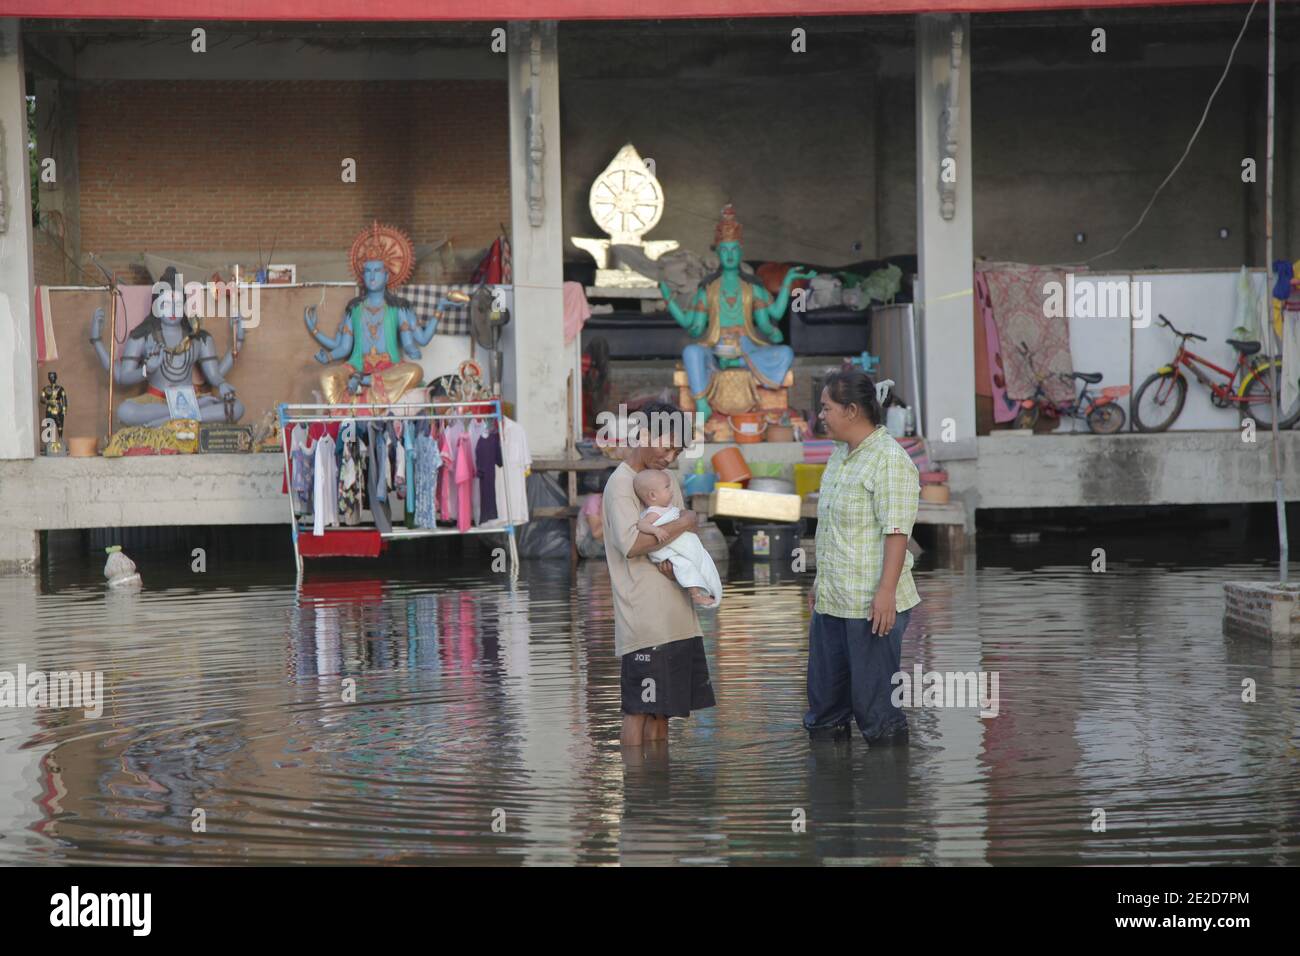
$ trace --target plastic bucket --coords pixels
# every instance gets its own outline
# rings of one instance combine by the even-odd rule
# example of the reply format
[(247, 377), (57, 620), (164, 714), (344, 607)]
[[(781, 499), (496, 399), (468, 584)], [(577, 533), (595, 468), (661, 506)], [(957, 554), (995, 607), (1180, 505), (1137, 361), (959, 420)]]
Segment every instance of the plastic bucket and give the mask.
[(950, 499), (950, 490), (946, 484), (926, 484), (921, 487), (919, 496), (921, 500), (938, 504), (947, 503)]
[(761, 412), (747, 412), (728, 416), (728, 420), (733, 430), (733, 440), (739, 444), (760, 442), (764, 440), (764, 433), (768, 425), (765, 414)]
[(93, 437), (69, 437), (64, 440), (69, 452), (69, 456), (75, 458), (94, 457), (98, 454), (97, 449), (97, 439)]
[(710, 494), (714, 489), (717, 477), (714, 473), (693, 473), (686, 475), (682, 483), (684, 495)]
[(819, 491), (822, 476), (826, 465), (821, 464), (795, 463), (793, 467), (796, 493), (803, 497), (813, 492)]
[(713, 468), (719, 482), (746, 482), (753, 476), (742, 453), (736, 448), (730, 447), (720, 451), (713, 455), (711, 460)]

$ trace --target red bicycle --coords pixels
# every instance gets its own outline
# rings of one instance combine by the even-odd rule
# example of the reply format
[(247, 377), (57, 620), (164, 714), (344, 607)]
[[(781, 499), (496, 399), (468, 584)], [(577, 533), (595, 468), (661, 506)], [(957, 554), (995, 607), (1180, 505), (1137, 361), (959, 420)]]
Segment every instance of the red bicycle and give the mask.
[[(1231, 370), (1220, 367), (1191, 351), (1187, 345), (1189, 340), (1208, 341), (1203, 335), (1179, 332), (1162, 313), (1158, 319), (1179, 338), (1179, 347), (1173, 360), (1148, 377), (1135, 393), (1132, 409), (1134, 424), (1139, 431), (1162, 432), (1170, 427), (1182, 411), (1188, 390), (1187, 378), (1181, 369), (1187, 368), (1199, 382), (1209, 388), (1211, 403), (1220, 408), (1237, 407), (1243, 419), (1252, 418), (1262, 427), (1272, 427), (1272, 371), (1276, 365), (1279, 377), (1281, 373), (1281, 360), (1259, 356), (1260, 343), (1230, 339), (1225, 341), (1237, 351), (1237, 363)], [(1291, 428), (1300, 418), (1300, 397), (1289, 408), (1279, 413), (1278, 428)], [(1215, 373), (1223, 380), (1216, 382), (1210, 373)]]
[(1100, 373), (1055, 373), (1073, 392), (1073, 384), (1076, 379), (1083, 383), (1078, 396), (1067, 402), (1059, 403), (1049, 397), (1045, 384), (1051, 376), (1038, 371), (1027, 343), (1021, 341), (1019, 349), (1036, 381), (1034, 396), (1021, 401), (1013, 426), (1018, 429), (1033, 428), (1042, 414), (1049, 418), (1067, 417), (1084, 420), (1092, 432), (1099, 434), (1112, 434), (1124, 428), (1126, 417), (1117, 400), (1130, 392), (1129, 386), (1107, 386), (1094, 396), (1088, 386), (1098, 384), (1104, 376)]

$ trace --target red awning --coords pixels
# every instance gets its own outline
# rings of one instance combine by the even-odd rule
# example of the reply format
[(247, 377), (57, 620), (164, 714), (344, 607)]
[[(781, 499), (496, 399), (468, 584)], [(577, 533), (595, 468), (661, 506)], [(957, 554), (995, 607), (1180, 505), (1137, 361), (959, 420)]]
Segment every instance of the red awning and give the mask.
[(569, 20), (633, 20), (901, 14), (932, 12), (1002, 12), (1034, 10), (1176, 6), (1217, 3), (1243, 3), (1247, 0), (999, 0), (366, 0), (362, 4), (354, 0), (174, 0), (161, 9), (156, 0), (0, 0), (0, 16), (51, 18), (181, 19), (199, 21), (438, 21)]

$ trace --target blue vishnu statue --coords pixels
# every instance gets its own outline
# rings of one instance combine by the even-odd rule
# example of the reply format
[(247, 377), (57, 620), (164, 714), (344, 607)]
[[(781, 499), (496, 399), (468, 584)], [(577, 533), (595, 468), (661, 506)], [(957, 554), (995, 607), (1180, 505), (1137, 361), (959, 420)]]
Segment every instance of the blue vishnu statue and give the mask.
[(815, 275), (811, 270), (789, 269), (775, 298), (754, 276), (740, 272), (742, 227), (737, 221), (732, 205), (726, 205), (715, 231), (714, 248), (719, 258), (720, 268), (702, 280), (689, 308), (683, 309), (674, 301), (667, 283), (660, 281), (660, 290), (675, 321), (699, 340), (683, 348), (683, 362), (698, 415), (705, 421), (712, 412), (707, 397), (717, 370), (747, 366), (758, 384), (773, 389), (779, 388), (795, 357), (792, 349), (782, 343), (782, 336), (776, 325), (788, 306), (791, 286), (795, 281)]
[(418, 386), (422, 379), (421, 348), (429, 344), (437, 328), (437, 316), (422, 322), (414, 313), (411, 303), (393, 292), (411, 276), (415, 266), (414, 245), (402, 230), (375, 222), (356, 237), (349, 255), (352, 270), (364, 292), (348, 302), (335, 337), (318, 330), (315, 306), (305, 309), (304, 318), (308, 331), (322, 347), (314, 356), (319, 363), (330, 366), (321, 377), (322, 393), (329, 404), (368, 403), (385, 404), (398, 402), (406, 392)]

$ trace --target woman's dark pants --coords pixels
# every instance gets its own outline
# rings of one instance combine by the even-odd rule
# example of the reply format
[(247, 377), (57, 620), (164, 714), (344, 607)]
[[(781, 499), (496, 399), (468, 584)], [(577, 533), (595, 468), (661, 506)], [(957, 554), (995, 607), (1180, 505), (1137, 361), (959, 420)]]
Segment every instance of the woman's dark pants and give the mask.
[(807, 681), (809, 709), (802, 722), (814, 736), (828, 735), (836, 729), (847, 726), (851, 714), (864, 737), (870, 740), (905, 730), (908, 724), (902, 709), (894, 707), (891, 698), (894, 688), (892, 678), (900, 669), (902, 637), (910, 616), (910, 609), (898, 613), (893, 627), (886, 637), (872, 635), (870, 619), (848, 619), (814, 612), (810, 624)]

